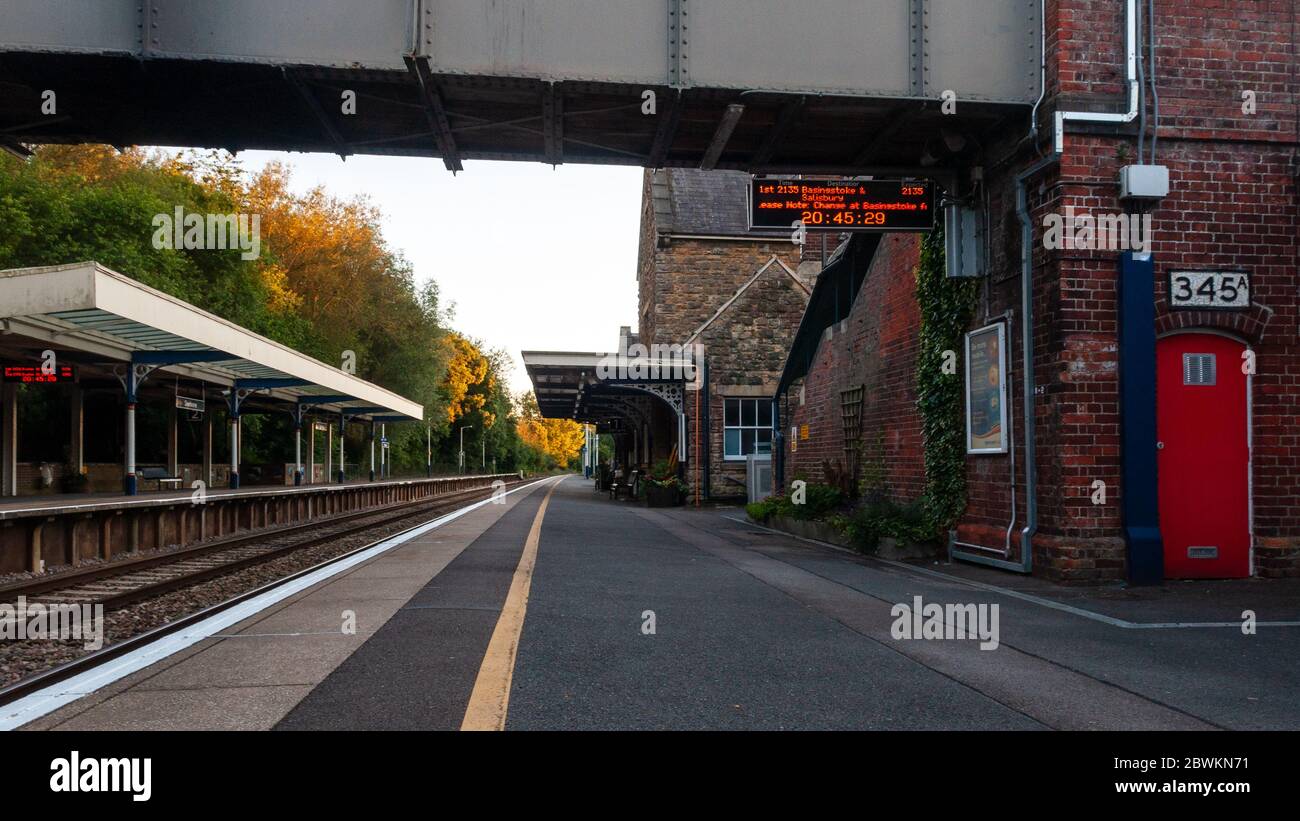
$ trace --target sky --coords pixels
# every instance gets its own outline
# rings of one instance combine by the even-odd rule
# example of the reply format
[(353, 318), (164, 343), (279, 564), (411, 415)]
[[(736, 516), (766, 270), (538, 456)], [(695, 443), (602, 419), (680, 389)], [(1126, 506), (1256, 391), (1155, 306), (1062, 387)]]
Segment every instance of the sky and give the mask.
[(417, 280), (436, 279), (444, 305), (454, 305), (453, 327), (493, 348), (505, 349), (516, 364), (509, 380), (513, 392), (531, 389), (520, 355), (521, 350), (609, 351), (617, 346), (619, 325), (636, 325), (636, 274), (642, 170), (635, 167), (564, 165), (555, 168), (537, 163), (469, 161), (455, 177), (437, 159), (357, 156), (343, 160), (334, 155), (247, 151), (237, 157), (250, 173), (277, 159), (292, 169), (292, 189), (301, 193), (320, 184), (332, 195), (347, 199), (363, 194), (382, 211), (384, 239), (412, 263)]

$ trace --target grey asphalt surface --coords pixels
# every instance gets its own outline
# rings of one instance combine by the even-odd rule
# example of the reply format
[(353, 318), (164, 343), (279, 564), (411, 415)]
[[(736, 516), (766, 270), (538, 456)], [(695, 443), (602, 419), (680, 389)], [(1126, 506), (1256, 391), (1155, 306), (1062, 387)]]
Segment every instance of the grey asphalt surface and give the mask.
[[(1257, 600), (1261, 619), (1280, 620), (1296, 610), (1290, 583), (1202, 583), (1170, 592), (1061, 589), (999, 573), (951, 568), (929, 574), (815, 545), (745, 523), (739, 510), (651, 510), (596, 494), (586, 480), (571, 477), (558, 485), (546, 513), (513, 680), (506, 729), (1127, 729), (1300, 728), (1300, 628), (1262, 628), (1251, 637), (1234, 628), (1126, 629), (1009, 595), (1010, 590), (1137, 622), (1218, 620)], [(280, 729), (453, 729), (458, 727), (542, 493), (538, 491), (500, 518), (280, 723)], [(891, 636), (891, 607), (920, 595), (925, 602), (999, 605), (1000, 646), (982, 651), (977, 640), (898, 640)], [(643, 631), (653, 613), (654, 633)]]
[(481, 535), (278, 723), (276, 730), (314, 729), (459, 730), (485, 650), (497, 621), (533, 519), (545, 493), (544, 488), (534, 491)]

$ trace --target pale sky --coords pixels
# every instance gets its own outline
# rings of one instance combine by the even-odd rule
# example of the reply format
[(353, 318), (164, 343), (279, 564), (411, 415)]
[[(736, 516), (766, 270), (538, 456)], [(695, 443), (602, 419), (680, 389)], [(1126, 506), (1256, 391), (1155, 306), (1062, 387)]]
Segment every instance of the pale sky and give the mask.
[(437, 159), (355, 156), (344, 161), (334, 155), (247, 151), (237, 155), (244, 169), (253, 172), (275, 158), (291, 167), (293, 190), (301, 192), (318, 185), (342, 199), (365, 194), (383, 213), (383, 233), (389, 244), (409, 258), (419, 281), (435, 278), (445, 304), (455, 303), (454, 328), (510, 353), (516, 363), (510, 381), (513, 393), (531, 388), (518, 353), (522, 350), (610, 351), (617, 346), (619, 325), (636, 325), (636, 265), (642, 171), (634, 167), (562, 165), (555, 169), (538, 163), (469, 161), (455, 177)]

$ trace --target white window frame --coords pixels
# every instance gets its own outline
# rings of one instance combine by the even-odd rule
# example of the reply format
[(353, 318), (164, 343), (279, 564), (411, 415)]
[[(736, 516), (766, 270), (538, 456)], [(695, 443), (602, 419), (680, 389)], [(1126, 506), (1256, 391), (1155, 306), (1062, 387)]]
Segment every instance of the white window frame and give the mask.
[[(768, 397), (731, 397), (723, 396), (723, 435), (722, 440), (724, 461), (731, 462), (743, 462), (747, 459), (747, 455), (732, 455), (727, 452), (727, 430), (752, 430), (756, 431), (765, 430), (772, 432), (772, 440), (769, 444), (768, 454), (772, 454), (772, 448), (776, 437), (770, 424), (766, 425), (757, 424), (753, 425), (727, 425), (726, 420), (727, 402), (755, 402), (755, 415), (756, 423), (759, 418), (758, 406), (766, 403), (770, 406), (772, 399)], [(740, 410), (740, 418), (743, 423), (743, 403)]]

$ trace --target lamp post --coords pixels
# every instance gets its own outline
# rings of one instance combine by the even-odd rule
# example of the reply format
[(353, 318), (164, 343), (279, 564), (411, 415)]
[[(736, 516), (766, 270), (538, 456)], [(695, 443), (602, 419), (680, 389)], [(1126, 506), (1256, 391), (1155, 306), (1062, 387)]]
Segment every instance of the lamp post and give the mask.
[(466, 429), (472, 429), (472, 425), (467, 426), (461, 426), (459, 429), (459, 453), (458, 460), (460, 472), (463, 474), (465, 465), (464, 454), (464, 443), (463, 434)]

